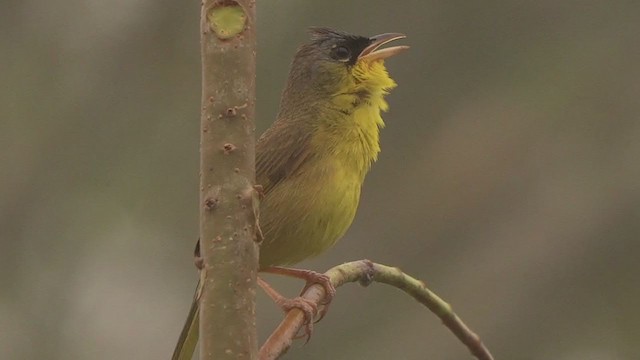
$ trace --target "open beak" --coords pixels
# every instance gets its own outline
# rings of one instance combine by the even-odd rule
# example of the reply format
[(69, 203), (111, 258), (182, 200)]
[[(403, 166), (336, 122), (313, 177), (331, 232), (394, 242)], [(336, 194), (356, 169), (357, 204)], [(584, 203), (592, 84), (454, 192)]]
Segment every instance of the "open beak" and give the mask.
[(386, 33), (371, 37), (370, 39), (371, 43), (362, 51), (358, 57), (358, 61), (362, 60), (371, 61), (382, 60), (407, 50), (409, 46), (400, 45), (400, 46), (389, 47), (380, 49), (380, 47), (392, 41), (400, 39), (406, 38), (406, 35), (399, 33)]

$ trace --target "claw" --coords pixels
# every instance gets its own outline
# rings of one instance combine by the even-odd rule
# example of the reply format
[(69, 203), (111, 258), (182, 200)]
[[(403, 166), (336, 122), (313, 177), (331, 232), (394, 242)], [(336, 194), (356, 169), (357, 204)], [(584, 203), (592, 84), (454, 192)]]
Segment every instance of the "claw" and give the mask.
[(253, 188), (256, 192), (258, 196), (259, 200), (261, 200), (263, 199), (265, 195), (264, 188), (262, 185), (256, 184), (257, 185), (253, 185)]
[(292, 299), (280, 299), (275, 302), (286, 312), (290, 311), (292, 309), (296, 308), (300, 310), (304, 313), (304, 335), (297, 335), (294, 339), (306, 338), (305, 345), (309, 341), (313, 332), (313, 326), (314, 322), (313, 320), (318, 312), (318, 306), (313, 302), (307, 299), (301, 297), (297, 297)]
[(198, 270), (202, 270), (204, 266), (204, 260), (202, 256), (201, 257), (200, 246), (200, 239), (198, 239), (194, 250), (194, 263), (196, 267)]
[(300, 295), (301, 295), (311, 286), (315, 284), (319, 284), (323, 287), (325, 291), (325, 295), (324, 299), (320, 303), (320, 305), (329, 305), (333, 299), (336, 293), (336, 289), (331, 282), (330, 278), (327, 275), (311, 271), (309, 271), (309, 279), (307, 279), (307, 282)]
[(318, 312), (317, 319), (313, 322), (316, 323), (317, 323), (321, 321), (325, 316), (328, 312), (329, 307), (329, 303), (325, 304), (320, 304), (322, 305), (319, 310)]

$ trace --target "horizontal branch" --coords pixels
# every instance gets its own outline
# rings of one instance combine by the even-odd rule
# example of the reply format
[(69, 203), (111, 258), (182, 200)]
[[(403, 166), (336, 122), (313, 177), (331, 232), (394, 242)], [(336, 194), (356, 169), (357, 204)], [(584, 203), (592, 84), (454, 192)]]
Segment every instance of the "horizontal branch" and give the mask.
[[(466, 326), (463, 322), (453, 311), (450, 305), (444, 301), (426, 287), (424, 283), (404, 273), (397, 268), (387, 266), (374, 263), (368, 260), (360, 260), (339, 265), (329, 270), (325, 273), (336, 288), (346, 283), (357, 281), (366, 286), (374, 281), (390, 285), (404, 291), (426, 307), (442, 320), (443, 324), (463, 343), (478, 360), (493, 360), (493, 357), (477, 335)], [(304, 314), (301, 310), (294, 308), (287, 313), (285, 318), (267, 340), (260, 350), (259, 355), (259, 360), (274, 360), (278, 358), (288, 350), (299, 331), (304, 325)], [(325, 296), (324, 288), (319, 283), (307, 288), (302, 297), (319, 304)]]

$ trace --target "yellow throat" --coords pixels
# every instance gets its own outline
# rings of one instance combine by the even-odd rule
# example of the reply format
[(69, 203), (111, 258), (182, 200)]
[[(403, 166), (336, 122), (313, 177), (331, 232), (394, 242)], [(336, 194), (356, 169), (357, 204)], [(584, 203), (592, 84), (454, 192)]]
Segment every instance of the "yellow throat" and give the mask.
[(380, 111), (388, 111), (388, 105), (383, 96), (397, 85), (389, 76), (382, 59), (371, 63), (363, 61), (356, 63), (351, 71), (353, 76), (344, 78), (343, 82), (340, 86), (341, 90), (332, 96), (330, 102), (332, 108), (339, 110), (340, 116), (322, 116), (324, 126), (320, 126), (314, 137), (314, 142), (318, 147), (323, 145), (331, 151), (331, 155), (337, 159), (342, 159), (363, 178), (373, 162), (377, 160), (377, 156), (380, 151), (379, 138), (379, 129), (385, 126)]

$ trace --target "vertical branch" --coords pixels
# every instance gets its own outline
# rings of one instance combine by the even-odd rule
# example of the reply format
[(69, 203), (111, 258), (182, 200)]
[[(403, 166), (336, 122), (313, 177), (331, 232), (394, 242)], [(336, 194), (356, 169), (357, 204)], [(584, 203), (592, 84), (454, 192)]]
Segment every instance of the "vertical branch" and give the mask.
[(200, 359), (257, 359), (257, 342), (255, 326), (255, 293), (258, 256), (258, 249), (255, 239), (257, 223), (257, 197), (253, 189), (255, 174), (254, 106), (255, 102), (255, 53), (256, 45), (254, 0), (203, 0), (201, 20), (202, 88), (200, 163), (200, 226), (201, 253), (203, 257), (203, 288), (200, 300)]

